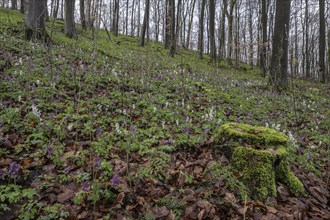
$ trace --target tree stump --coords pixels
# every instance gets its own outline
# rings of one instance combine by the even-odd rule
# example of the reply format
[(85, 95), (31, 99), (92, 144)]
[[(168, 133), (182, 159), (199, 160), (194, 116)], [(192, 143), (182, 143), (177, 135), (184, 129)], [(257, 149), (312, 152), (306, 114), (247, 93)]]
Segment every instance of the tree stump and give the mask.
[(275, 130), (269, 128), (253, 126), (245, 124), (232, 123), (228, 123), (219, 127), (214, 136), (214, 146), (219, 148), (231, 162), (232, 167), (239, 173), (240, 179), (247, 187), (252, 198), (264, 201), (269, 197), (276, 196), (276, 180), (286, 185), (290, 191), (296, 195), (304, 194), (304, 186), (299, 180), (291, 171), (289, 167), (287, 148), (289, 145), (288, 137), (284, 134)]

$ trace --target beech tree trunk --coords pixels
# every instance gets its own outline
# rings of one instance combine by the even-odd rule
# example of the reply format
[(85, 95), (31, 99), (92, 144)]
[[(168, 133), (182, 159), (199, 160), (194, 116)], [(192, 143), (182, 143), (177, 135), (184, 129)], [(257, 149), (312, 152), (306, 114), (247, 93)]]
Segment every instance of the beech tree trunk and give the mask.
[(147, 27), (149, 24), (149, 20), (150, 4), (150, 0), (146, 0), (145, 2), (145, 6), (144, 17), (143, 23), (141, 37), (140, 44), (143, 48), (145, 45), (145, 38)]
[(291, 0), (276, 0), (276, 8), (275, 23), (273, 39), (273, 47), (271, 65), (271, 74), (270, 81), (276, 91), (280, 88), (288, 88), (288, 51), (289, 29), (290, 16)]
[(41, 39), (45, 37), (46, 36), (45, 25), (46, 2), (46, 0), (26, 0), (27, 12), (26, 10), (25, 21), (25, 36), (26, 40), (31, 40), (32, 38)]
[(170, 56), (173, 57), (175, 53), (176, 47), (176, 41), (175, 24), (175, 0), (171, 0), (169, 1), (170, 13), (170, 19), (171, 23), (170, 28), (171, 39), (170, 46)]
[(83, 29), (87, 29), (85, 14), (85, 0), (80, 0), (80, 18), (81, 24)]
[(320, 25), (319, 36), (319, 71), (321, 78), (321, 82), (324, 83), (326, 82), (326, 76), (325, 59), (326, 41), (325, 35), (326, 37), (325, 28), (325, 0), (319, 0), (319, 9), (320, 7), (319, 16)]
[(21, 0), (20, 3), (20, 11), (23, 15), (25, 12), (25, 0)]
[(65, 0), (65, 35), (68, 37), (73, 38), (75, 36), (74, 19), (74, 12), (75, 0)]
[(204, 14), (206, 2), (206, 0), (202, 0), (200, 10), (199, 25), (198, 42), (198, 58), (201, 59), (203, 58), (203, 54), (204, 36)]
[(17, 0), (12, 0), (12, 2), (11, 9), (16, 10), (17, 10)]
[(215, 0), (210, 0), (209, 3), (209, 21), (210, 39), (210, 53), (212, 60), (216, 60), (216, 56), (217, 56), (216, 52), (215, 35)]

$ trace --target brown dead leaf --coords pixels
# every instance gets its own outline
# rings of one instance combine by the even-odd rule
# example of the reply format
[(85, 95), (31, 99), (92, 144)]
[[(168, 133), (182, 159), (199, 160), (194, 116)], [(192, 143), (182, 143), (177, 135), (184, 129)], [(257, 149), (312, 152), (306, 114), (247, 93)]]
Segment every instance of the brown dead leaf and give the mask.
[(317, 187), (309, 187), (308, 189), (309, 191), (313, 196), (315, 198), (320, 202), (324, 204), (327, 204), (328, 201), (326, 195), (330, 193), (326, 190), (320, 187), (316, 186)]
[(159, 206), (155, 206), (151, 208), (151, 210), (154, 214), (156, 218), (160, 218), (165, 217), (169, 215), (169, 211), (167, 207), (165, 206), (157, 207)]
[(275, 214), (279, 211), (275, 208), (270, 206), (266, 206), (268, 214), (269, 213)]
[(125, 193), (124, 192), (120, 192), (117, 197), (115, 202), (113, 203), (117, 205), (122, 203), (122, 202), (125, 197)]
[(226, 192), (225, 195), (225, 199), (228, 201), (235, 203), (237, 202), (237, 200), (234, 194), (229, 192)]
[(198, 214), (198, 220), (202, 220), (204, 216), (205, 212), (205, 209), (202, 209)]
[(125, 209), (126, 211), (130, 211), (134, 209), (135, 209), (138, 204), (134, 204), (136, 205), (127, 205)]
[(24, 158), (21, 166), (22, 166), (23, 169), (28, 169), (30, 167), (31, 163), (31, 162), (30, 158)]
[(197, 199), (196, 200), (195, 196), (191, 195), (188, 195), (184, 196), (182, 200), (184, 201), (191, 202), (195, 202)]
[(57, 201), (60, 203), (64, 203), (72, 199), (74, 195), (74, 191), (70, 189), (66, 188), (65, 188), (63, 193), (60, 193), (57, 197)]

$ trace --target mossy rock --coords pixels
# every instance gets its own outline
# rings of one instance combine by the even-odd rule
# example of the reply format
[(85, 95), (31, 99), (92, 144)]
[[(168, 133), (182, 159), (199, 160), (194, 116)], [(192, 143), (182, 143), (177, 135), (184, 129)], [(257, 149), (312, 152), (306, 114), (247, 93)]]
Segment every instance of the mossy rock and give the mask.
[(250, 192), (252, 198), (264, 201), (268, 197), (276, 196), (276, 181), (284, 183), (294, 194), (299, 195), (304, 193), (304, 187), (297, 177), (291, 172), (287, 158), (288, 154), (286, 149), (288, 145), (288, 137), (284, 134), (269, 128), (253, 126), (245, 124), (232, 123), (228, 123), (221, 126), (216, 133), (214, 137), (214, 145), (220, 149), (230, 160), (235, 170), (241, 174), (240, 180), (246, 185)]

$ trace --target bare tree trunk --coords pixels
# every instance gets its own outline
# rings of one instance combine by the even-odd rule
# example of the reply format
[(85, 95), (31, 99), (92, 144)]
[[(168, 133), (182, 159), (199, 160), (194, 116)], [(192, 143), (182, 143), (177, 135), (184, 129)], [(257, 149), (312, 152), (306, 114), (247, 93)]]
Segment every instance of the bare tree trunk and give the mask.
[(46, 34), (45, 27), (45, 22), (46, 4), (46, 0), (27, 0), (27, 9), (25, 17), (25, 37), (27, 40), (31, 40), (33, 38), (40, 39), (45, 38)]
[(21, 1), (20, 6), (20, 11), (23, 15), (25, 12), (25, 0), (21, 0), (20, 3)]
[(65, 35), (68, 37), (73, 38), (75, 36), (74, 19), (74, 12), (75, 0), (65, 0)]
[(325, 0), (319, 0), (319, 9), (320, 7), (319, 16), (320, 25), (319, 38), (319, 70), (321, 77), (321, 82), (324, 83), (326, 82), (326, 76), (325, 59), (326, 41), (325, 35), (326, 37), (325, 28)]
[(198, 57), (199, 59), (203, 59), (203, 54), (204, 36), (204, 14), (206, 2), (206, 0), (202, 0), (200, 8), (199, 26), (198, 43)]
[(134, 17), (135, 13), (134, 15), (135, 7), (135, 0), (133, 0), (132, 4), (131, 15), (131, 31), (130, 35), (133, 36), (134, 36), (135, 25), (135, 21)]
[(275, 23), (273, 41), (273, 48), (271, 66), (271, 83), (276, 90), (280, 88), (288, 88), (288, 48), (289, 30), (290, 16), (291, 0), (276, 0), (276, 8)]
[(145, 4), (144, 17), (143, 23), (141, 37), (140, 44), (143, 48), (145, 45), (145, 36), (147, 28), (147, 27), (149, 24), (149, 20), (150, 4), (150, 0), (146, 0)]
[(80, 0), (80, 6), (79, 4), (80, 8), (80, 21), (83, 29), (87, 29), (85, 14), (85, 0)]
[(307, 78), (310, 78), (310, 62), (309, 39), (309, 7), (308, 0), (305, 0), (306, 5), (305, 8), (305, 52), (306, 68), (305, 73)]
[(209, 19), (210, 25), (209, 23), (210, 37), (210, 52), (212, 60), (216, 60), (217, 56), (216, 52), (215, 35), (215, 0), (209, 0)]
[(220, 37), (219, 48), (219, 56), (220, 60), (223, 60), (226, 56), (226, 49), (225, 44), (226, 40), (225, 27), (226, 16), (227, 4), (227, 0), (223, 0), (223, 8), (222, 13)]
[(193, 15), (196, 3), (196, 0), (193, 0), (193, 2), (189, 16), (188, 27), (188, 29), (187, 34), (185, 47), (188, 48), (189, 48), (190, 42), (191, 33), (193, 20)]
[(266, 77), (267, 67), (267, 44), (268, 38), (267, 33), (268, 15), (267, 17), (268, 5), (268, 0), (262, 0), (262, 13), (261, 17), (262, 27), (262, 53), (260, 61), (261, 61), (262, 73), (263, 77)]
[(12, 2), (11, 9), (16, 10), (17, 10), (17, 0), (12, 0)]
[(253, 46), (253, 15), (253, 11), (252, 2), (250, 1), (248, 1), (248, 5), (249, 11), (248, 20), (249, 36), (249, 50), (248, 54), (249, 54), (248, 62), (252, 67), (253, 65), (253, 59), (254, 55)]
[(61, 0), (55, 0), (55, 4), (53, 14), (54, 19), (57, 19), (58, 16), (59, 6), (60, 3), (58, 2)]
[(171, 36), (170, 49), (170, 56), (173, 58), (176, 50), (176, 40), (175, 23), (175, 0), (171, 0), (169, 1), (170, 13), (171, 23), (170, 32)]
[(228, 33), (228, 59), (227, 57), (229, 64), (232, 64), (232, 56), (233, 38), (233, 14), (235, 5), (237, 0), (230, 0), (230, 8), (228, 13), (228, 9), (226, 7), (226, 12), (228, 19), (228, 24), (229, 28)]

